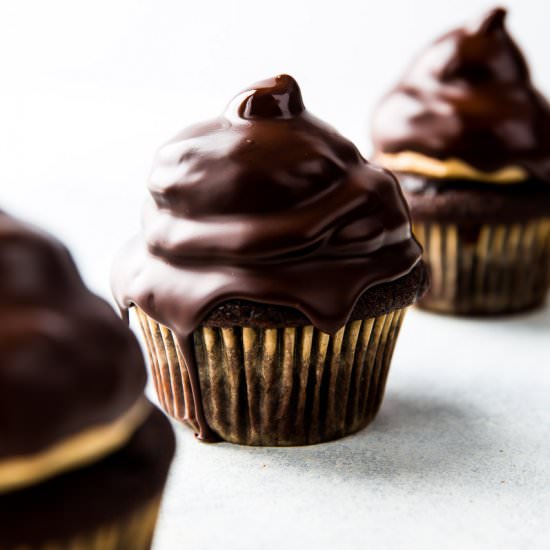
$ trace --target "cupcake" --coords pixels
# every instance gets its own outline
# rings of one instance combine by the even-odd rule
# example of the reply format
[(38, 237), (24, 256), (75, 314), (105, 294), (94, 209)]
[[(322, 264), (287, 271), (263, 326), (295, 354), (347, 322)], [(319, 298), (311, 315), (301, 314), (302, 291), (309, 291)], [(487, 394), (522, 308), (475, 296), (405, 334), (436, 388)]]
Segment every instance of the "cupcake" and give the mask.
[(306, 111), (295, 79), (284, 75), (255, 84), (235, 97), (222, 117), (184, 130), (158, 152), (149, 182), (150, 195), (144, 208), (142, 233), (125, 245), (114, 265), (113, 292), (123, 312), (134, 306), (142, 328), (160, 403), (167, 413), (192, 427), (201, 440), (222, 440), (249, 445), (303, 445), (334, 439), (359, 430), (374, 418), (382, 400), (391, 357), (406, 307), (413, 303), (426, 289), (426, 276), (419, 245), (411, 235), (409, 214), (397, 182), (390, 173), (367, 163), (353, 144)]
[(86, 289), (67, 250), (51, 237), (0, 212), (0, 518), (0, 549), (7, 550), (23, 549), (144, 550), (150, 547), (161, 495), (174, 450), (174, 437), (168, 420), (146, 400), (143, 394), (146, 374), (139, 346), (133, 336), (107, 304)]
[(544, 302), (549, 285), (550, 243), (550, 105), (532, 84), (527, 64), (520, 50), (505, 28), (505, 9), (494, 9), (475, 22), (446, 34), (434, 42), (416, 60), (400, 82), (383, 98), (374, 115), (373, 134), (377, 162), (396, 173), (410, 206), (414, 231), (424, 247), (424, 257), (431, 271), (432, 287), (421, 304), (426, 309), (455, 314), (500, 314), (533, 308)]

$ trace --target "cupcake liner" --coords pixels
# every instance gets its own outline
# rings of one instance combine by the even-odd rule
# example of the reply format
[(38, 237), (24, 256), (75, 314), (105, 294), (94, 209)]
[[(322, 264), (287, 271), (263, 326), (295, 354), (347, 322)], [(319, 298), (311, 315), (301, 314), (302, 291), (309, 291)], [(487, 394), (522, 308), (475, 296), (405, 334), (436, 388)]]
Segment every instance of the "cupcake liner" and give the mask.
[(465, 228), (454, 224), (424, 223), (414, 223), (414, 232), (424, 248), (424, 258), (430, 270), (432, 282), (431, 289), (419, 304), (423, 308), (446, 313), (471, 314), (498, 314), (530, 309), (544, 302), (550, 283), (550, 219), (542, 219), (524, 223), (483, 225)]
[(195, 431), (199, 432), (199, 426), (195, 417), (195, 403), (187, 369), (182, 355), (175, 341), (171, 331), (149, 317), (140, 309), (135, 307), (145, 341), (151, 370), (151, 376), (160, 405), (167, 414), (180, 421), (187, 424)]
[[(263, 328), (234, 326), (223, 328), (201, 327), (193, 334), (195, 359), (199, 372), (203, 409), (210, 428), (226, 441), (249, 445), (301, 445), (323, 442), (352, 433), (364, 427), (374, 418), (381, 404), (393, 350), (406, 309), (400, 309), (376, 318), (348, 322), (333, 337), (311, 326), (293, 328)], [(186, 367), (172, 332), (136, 308), (149, 353), (153, 380), (162, 406), (168, 414), (196, 429), (195, 408)]]
[(123, 519), (108, 525), (102, 526), (90, 533), (85, 533), (65, 540), (53, 541), (31, 544), (23, 544), (5, 547), (0, 543), (1, 550), (130, 550), (150, 550), (160, 505), (161, 498), (159, 496), (142, 509)]

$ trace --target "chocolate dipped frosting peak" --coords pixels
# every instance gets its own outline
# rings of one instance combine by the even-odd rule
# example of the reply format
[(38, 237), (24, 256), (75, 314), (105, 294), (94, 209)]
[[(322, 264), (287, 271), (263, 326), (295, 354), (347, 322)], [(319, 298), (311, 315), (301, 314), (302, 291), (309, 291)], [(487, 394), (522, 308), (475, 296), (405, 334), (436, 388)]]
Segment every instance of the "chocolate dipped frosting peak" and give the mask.
[(237, 112), (240, 117), (247, 120), (260, 119), (289, 119), (302, 114), (305, 110), (300, 89), (296, 81), (290, 75), (280, 75), (273, 78), (257, 83), (236, 97)]
[[(113, 270), (113, 292), (123, 311), (134, 304), (174, 332), (188, 365), (194, 392), (198, 392), (198, 377), (193, 369), (191, 334), (211, 311), (225, 301), (239, 299), (292, 308), (301, 312), (317, 327), (332, 334), (345, 324), (357, 300), (368, 287), (407, 275), (420, 259), (420, 247), (412, 236), (408, 210), (396, 179), (388, 172), (367, 163), (353, 144), (306, 111), (295, 79), (284, 75), (254, 85), (237, 95), (221, 117), (185, 130), (158, 151), (149, 182), (150, 197), (144, 207), (142, 233), (129, 242), (119, 255)], [(199, 418), (203, 437), (208, 437), (206, 424)]]
[(70, 438), (88, 430), (116, 421), (136, 404), (143, 393), (146, 377), (142, 356), (137, 342), (108, 304), (90, 292), (84, 285), (66, 248), (49, 235), (0, 212), (0, 469), (4, 463), (44, 452)]
[(439, 38), (417, 57), (400, 82), (382, 100), (375, 113), (373, 125), (373, 137), (376, 150), (382, 153), (414, 152), (441, 160), (458, 159), (479, 170), (489, 172), (512, 166), (522, 167), (531, 177), (550, 183), (550, 105), (531, 83), (529, 68), (523, 55), (505, 27), (506, 10), (496, 7), (476, 20)]

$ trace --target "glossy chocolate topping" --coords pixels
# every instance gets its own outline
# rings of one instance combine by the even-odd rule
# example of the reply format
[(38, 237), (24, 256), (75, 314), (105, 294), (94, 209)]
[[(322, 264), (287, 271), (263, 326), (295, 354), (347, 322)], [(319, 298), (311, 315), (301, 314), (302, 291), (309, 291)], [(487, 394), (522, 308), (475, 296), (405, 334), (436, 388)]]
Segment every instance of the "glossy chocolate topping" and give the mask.
[(149, 183), (150, 195), (143, 214), (143, 233), (126, 245), (115, 265), (113, 283), (114, 293), (123, 310), (134, 304), (174, 331), (190, 365), (192, 358), (189, 336), (214, 307), (233, 298), (297, 308), (320, 329), (333, 334), (345, 323), (359, 296), (371, 286), (398, 278), (410, 272), (420, 258), (420, 247), (411, 235), (409, 214), (397, 182), (391, 174), (367, 163), (351, 143), (305, 110), (297, 83), (290, 76), (283, 75), (254, 85), (237, 96), (221, 118), (185, 130), (159, 150)]
[(91, 293), (85, 287), (67, 250), (50, 236), (5, 214), (0, 214), (0, 459), (31, 455), (89, 428), (109, 423), (130, 409), (143, 392), (146, 376), (140, 349), (135, 339), (107, 303)]
[(481, 170), (488, 172), (512, 165), (522, 167), (533, 177), (550, 183), (550, 105), (532, 84), (527, 64), (520, 50), (504, 26), (506, 11), (497, 7), (484, 15), (480, 20), (446, 34), (434, 42), (416, 60), (399, 83), (382, 101), (374, 115), (373, 138), (377, 150), (386, 153), (413, 151), (442, 160), (455, 157)]

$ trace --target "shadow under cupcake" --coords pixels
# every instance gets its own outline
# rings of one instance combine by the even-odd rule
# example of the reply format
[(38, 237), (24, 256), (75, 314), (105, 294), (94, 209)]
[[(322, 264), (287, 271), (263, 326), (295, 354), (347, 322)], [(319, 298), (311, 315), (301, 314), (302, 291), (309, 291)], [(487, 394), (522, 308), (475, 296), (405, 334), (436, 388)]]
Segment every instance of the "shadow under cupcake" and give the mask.
[(297, 82), (284, 75), (254, 85), (235, 97), (222, 117), (186, 129), (159, 150), (149, 183), (150, 195), (143, 214), (143, 232), (125, 247), (114, 264), (113, 292), (123, 312), (135, 305), (149, 352), (152, 373), (160, 403), (169, 414), (192, 427), (203, 440), (223, 440), (250, 445), (303, 445), (335, 439), (363, 428), (373, 419), (381, 403), (393, 351), (406, 307), (423, 294), (428, 284), (419, 246), (411, 235), (409, 214), (397, 182), (391, 174), (368, 164), (350, 142), (305, 110)]

